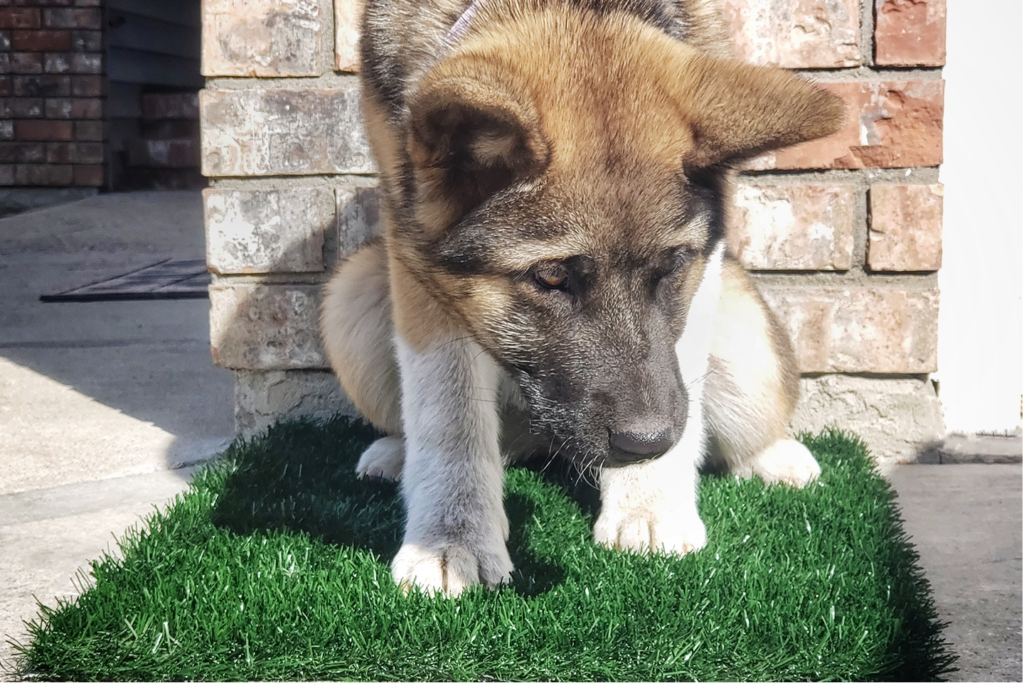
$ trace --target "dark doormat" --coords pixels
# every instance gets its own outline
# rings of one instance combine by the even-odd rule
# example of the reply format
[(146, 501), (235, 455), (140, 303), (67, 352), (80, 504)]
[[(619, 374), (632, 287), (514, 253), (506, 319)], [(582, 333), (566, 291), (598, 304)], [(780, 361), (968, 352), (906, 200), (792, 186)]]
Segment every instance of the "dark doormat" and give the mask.
[(203, 259), (165, 259), (151, 265), (98, 282), (50, 295), (41, 295), (40, 300), (44, 302), (79, 302), (207, 298), (210, 275)]

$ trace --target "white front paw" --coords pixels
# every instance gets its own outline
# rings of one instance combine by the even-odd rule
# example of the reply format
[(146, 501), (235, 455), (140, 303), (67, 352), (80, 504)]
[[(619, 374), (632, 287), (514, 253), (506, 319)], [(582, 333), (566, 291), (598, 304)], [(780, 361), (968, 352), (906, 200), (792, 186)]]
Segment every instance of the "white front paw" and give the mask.
[(651, 550), (670, 554), (683, 555), (701, 550), (707, 543), (706, 528), (696, 511), (686, 512), (676, 509), (655, 510), (651, 509), (633, 509), (627, 510), (603, 509), (594, 527), (594, 536), (597, 543), (613, 548), (643, 552)]
[(486, 548), (471, 549), (463, 544), (448, 544), (430, 547), (413, 543), (404, 543), (392, 563), (392, 574), (395, 582), (406, 590), (415, 587), (427, 593), (440, 594), (447, 597), (455, 597), (468, 587), (481, 584), (488, 587), (495, 587), (510, 580), (513, 565), (504, 542), (489, 543)]
[(356, 466), (357, 475), (361, 478), (375, 478), (390, 481), (400, 480), (404, 464), (404, 441), (401, 437), (393, 436), (387, 436), (379, 439), (369, 446), (362, 454)]
[(807, 448), (799, 442), (791, 439), (780, 439), (760, 453), (751, 462), (751, 470), (767, 483), (782, 483), (798, 487), (802, 487), (821, 476), (821, 467)]

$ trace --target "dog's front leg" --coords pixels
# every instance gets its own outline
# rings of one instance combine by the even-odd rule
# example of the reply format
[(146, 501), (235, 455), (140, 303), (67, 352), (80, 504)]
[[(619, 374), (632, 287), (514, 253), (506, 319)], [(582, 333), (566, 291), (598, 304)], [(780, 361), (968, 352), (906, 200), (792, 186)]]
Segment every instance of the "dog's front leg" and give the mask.
[(391, 567), (395, 581), (401, 585), (455, 596), (467, 587), (478, 584), (494, 586), (507, 580), (513, 567), (506, 547), (508, 524), (503, 505), (503, 466), (499, 450), (498, 384), (499, 369), (489, 355), (474, 342), (452, 330), (425, 343), (414, 345), (397, 334), (396, 345), (402, 380), (402, 405), (406, 452), (402, 486), (407, 515), (404, 541)]
[(699, 467), (703, 460), (706, 445), (703, 392), (708, 371), (712, 337), (722, 290), (723, 245), (719, 244), (707, 258), (701, 284), (691, 302), (685, 330), (675, 346), (681, 376), (687, 391), (687, 421), (681, 440), (659, 459), (621, 468), (607, 468), (601, 471), (601, 510), (594, 532), (596, 542), (623, 549), (661, 551), (683, 555), (703, 548), (707, 541), (706, 528), (698, 513), (696, 491)]
[(703, 548), (707, 540), (705, 526), (698, 513), (696, 503), (697, 470), (702, 453), (703, 443), (699, 400), (690, 402), (689, 426), (680, 441), (669, 452), (657, 459), (627, 467), (603, 469), (600, 476), (601, 512), (594, 528), (595, 541), (610, 547), (639, 551), (651, 550), (682, 555)]

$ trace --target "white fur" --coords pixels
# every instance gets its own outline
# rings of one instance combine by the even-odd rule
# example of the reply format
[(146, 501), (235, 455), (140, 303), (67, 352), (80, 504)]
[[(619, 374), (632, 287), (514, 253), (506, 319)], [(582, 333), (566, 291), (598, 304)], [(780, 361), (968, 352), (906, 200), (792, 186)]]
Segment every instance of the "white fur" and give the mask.
[(394, 436), (386, 436), (377, 440), (364, 451), (357, 464), (356, 471), (360, 478), (376, 478), (391, 481), (398, 481), (401, 477), (404, 461), (404, 441), (402, 437)]
[(701, 549), (706, 543), (706, 530), (696, 508), (697, 470), (702, 460), (705, 443), (702, 397), (704, 380), (707, 373), (714, 322), (720, 296), (723, 246), (719, 245), (708, 260), (702, 282), (691, 303), (684, 332), (675, 346), (682, 377), (688, 393), (688, 413), (685, 431), (680, 441), (661, 458), (628, 467), (605, 469), (601, 475), (602, 510), (594, 529), (595, 541), (611, 547), (641, 551), (654, 549), (681, 555)]
[(418, 352), (396, 335), (396, 347), (402, 382), (402, 410), (405, 439), (405, 463), (401, 486), (408, 514), (403, 544), (392, 564), (393, 579), (401, 585), (454, 596), (475, 583), (494, 586), (507, 580), (513, 567), (505, 543), (508, 537), (508, 523), (503, 506), (503, 469), (499, 446), (498, 392), (501, 372), (496, 364), (476, 343), (465, 339), (443, 339)]
[(760, 477), (767, 483), (782, 483), (798, 487), (802, 487), (821, 476), (821, 467), (807, 448), (799, 442), (791, 439), (780, 439), (756, 455), (750, 462), (750, 472)]

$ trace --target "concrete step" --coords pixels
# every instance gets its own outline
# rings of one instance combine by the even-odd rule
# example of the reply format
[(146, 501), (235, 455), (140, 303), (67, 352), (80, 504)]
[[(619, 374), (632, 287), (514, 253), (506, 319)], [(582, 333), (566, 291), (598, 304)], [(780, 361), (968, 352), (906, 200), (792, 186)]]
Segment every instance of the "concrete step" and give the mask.
[(921, 453), (917, 462), (924, 464), (980, 464), (1013, 464), (1022, 462), (1022, 436), (960, 435), (951, 435), (939, 442), (932, 444)]

